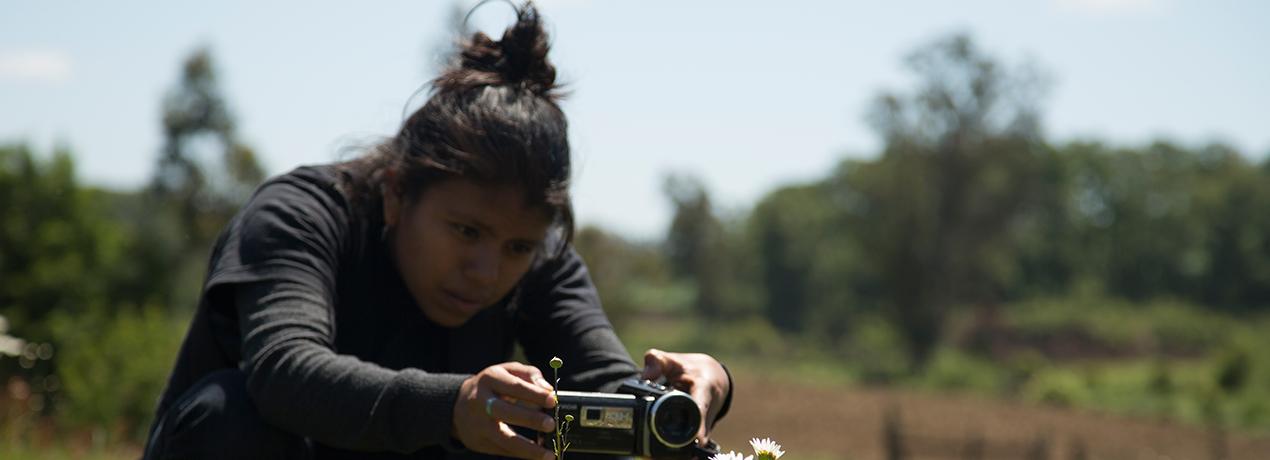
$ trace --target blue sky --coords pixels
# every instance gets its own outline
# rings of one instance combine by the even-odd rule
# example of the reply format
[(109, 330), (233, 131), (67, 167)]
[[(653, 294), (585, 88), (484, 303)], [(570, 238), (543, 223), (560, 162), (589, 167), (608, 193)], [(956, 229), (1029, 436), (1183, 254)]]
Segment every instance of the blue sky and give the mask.
[[(1052, 140), (1095, 138), (1118, 144), (1137, 144), (1162, 137), (1189, 144), (1221, 140), (1260, 160), (1270, 147), (1270, 2), (1161, 0), (1006, 0), (850, 2), (785, 2), (545, 0), (539, 3), (554, 35), (553, 58), (573, 93), (563, 106), (570, 119), (576, 168), (574, 192), (579, 218), (639, 238), (654, 238), (663, 232), (671, 211), (661, 192), (661, 179), (668, 172), (690, 172), (702, 177), (724, 209), (741, 211), (779, 184), (818, 178), (845, 156), (867, 157), (878, 151), (878, 139), (863, 120), (870, 101), (880, 90), (912, 87), (900, 60), (916, 47), (953, 32), (970, 32), (980, 46), (1010, 65), (1029, 59), (1051, 72), (1054, 84), (1044, 104), (1045, 126)], [(393, 133), (410, 96), (432, 73), (450, 2), (355, 2), (0, 1), (0, 142), (26, 141), (44, 152), (60, 141), (76, 153), (81, 177), (94, 183), (125, 188), (142, 184), (150, 174), (160, 145), (159, 117), (162, 94), (176, 83), (182, 58), (199, 45), (210, 45), (242, 137), (259, 152), (270, 174), (350, 155), (348, 148)], [(475, 22), (486, 31), (507, 20), (506, 5), (483, 7)]]

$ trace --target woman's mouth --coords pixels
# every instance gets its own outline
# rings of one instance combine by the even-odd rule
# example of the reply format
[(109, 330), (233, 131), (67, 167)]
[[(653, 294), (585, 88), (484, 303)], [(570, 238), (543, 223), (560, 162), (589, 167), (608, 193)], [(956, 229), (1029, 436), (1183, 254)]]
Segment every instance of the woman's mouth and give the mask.
[(444, 294), (455, 309), (470, 314), (475, 313), (483, 307), (483, 303), (478, 300), (476, 300), (472, 297), (461, 295), (449, 290), (443, 290)]

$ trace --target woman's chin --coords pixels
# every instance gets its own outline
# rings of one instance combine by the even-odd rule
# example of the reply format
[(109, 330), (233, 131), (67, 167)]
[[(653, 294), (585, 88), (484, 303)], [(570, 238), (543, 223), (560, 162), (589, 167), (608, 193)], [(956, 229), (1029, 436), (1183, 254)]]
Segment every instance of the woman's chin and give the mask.
[(471, 319), (480, 310), (470, 311), (464, 309), (460, 309), (441, 307), (425, 307), (421, 308), (425, 316), (434, 323), (443, 327), (450, 328), (456, 328), (461, 326)]

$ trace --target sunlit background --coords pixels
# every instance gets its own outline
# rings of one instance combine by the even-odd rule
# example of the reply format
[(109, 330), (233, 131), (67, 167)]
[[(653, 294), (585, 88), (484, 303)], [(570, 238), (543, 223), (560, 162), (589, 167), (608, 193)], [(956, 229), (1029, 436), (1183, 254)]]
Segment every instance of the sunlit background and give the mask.
[[(553, 36), (552, 57), (567, 85), (579, 240), (613, 321), (637, 358), (648, 347), (711, 352), (737, 370), (738, 405), (717, 436), (738, 451), (749, 437), (776, 437), (795, 458), (1258, 458), (1270, 449), (1270, 342), (1258, 332), (1270, 325), (1270, 128), (1270, 3), (1252, 1), (1108, 0), (822, 2), (640, 2), (548, 0), (538, 3)], [(0, 385), (0, 458), (134, 457), (192, 309), (211, 240), (259, 180), (303, 165), (351, 158), (393, 131), (426, 98), (426, 81), (442, 67), (457, 25), (473, 2), (0, 2)], [(469, 25), (496, 35), (512, 16), (507, 5), (494, 1), (475, 12)], [(190, 115), (201, 102), (221, 108), (201, 122)]]

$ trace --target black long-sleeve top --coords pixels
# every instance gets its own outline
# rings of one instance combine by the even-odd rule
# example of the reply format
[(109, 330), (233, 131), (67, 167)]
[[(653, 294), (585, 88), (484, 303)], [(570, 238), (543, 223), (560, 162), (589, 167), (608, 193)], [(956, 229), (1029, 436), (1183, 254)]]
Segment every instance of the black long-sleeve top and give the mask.
[(430, 322), (416, 305), (390, 261), (382, 236), (382, 211), (357, 209), (341, 189), (339, 164), (299, 168), (264, 183), (222, 233), (213, 248), (200, 303), (158, 406), (159, 415), (202, 377), (221, 368), (239, 368), (247, 373), (249, 394), (267, 422), (325, 445), (352, 450), (412, 452), (447, 441), (459, 386), (464, 379), (486, 367), (509, 360), (518, 341), (528, 361), (551, 376), (546, 362), (554, 355), (564, 359), (560, 388), (610, 392), (620, 380), (638, 375), (638, 369), (608, 322), (582, 260), (570, 247), (562, 257), (539, 260), (507, 297), (456, 328), (445, 328)]

